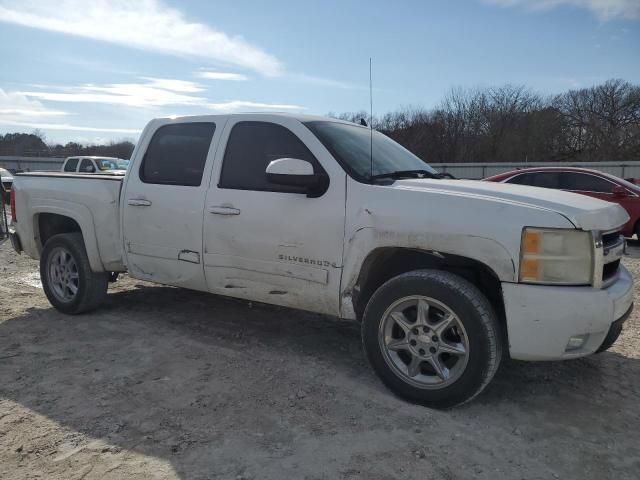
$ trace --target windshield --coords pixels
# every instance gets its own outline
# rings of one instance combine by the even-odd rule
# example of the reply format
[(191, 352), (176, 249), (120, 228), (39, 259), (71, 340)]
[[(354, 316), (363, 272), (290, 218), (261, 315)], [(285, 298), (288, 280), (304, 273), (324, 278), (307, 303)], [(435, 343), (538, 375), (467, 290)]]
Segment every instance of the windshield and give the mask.
[(98, 161), (97, 159), (98, 167), (101, 171), (113, 170), (117, 170), (118, 166), (116, 162), (112, 160), (103, 159), (99, 159)]
[[(330, 121), (315, 121), (304, 123), (316, 136), (350, 175), (361, 181), (367, 181), (371, 176), (371, 143), (370, 130), (366, 127)], [(434, 174), (438, 174), (433, 168), (399, 144), (377, 131), (373, 131), (373, 175), (380, 175), (398, 171), (424, 170)]]

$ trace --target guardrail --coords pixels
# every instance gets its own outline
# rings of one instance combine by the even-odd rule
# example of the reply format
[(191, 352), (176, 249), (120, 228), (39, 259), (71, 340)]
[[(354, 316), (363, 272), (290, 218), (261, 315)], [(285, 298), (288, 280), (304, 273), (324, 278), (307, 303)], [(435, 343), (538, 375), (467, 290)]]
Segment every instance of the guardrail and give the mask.
[(60, 169), (66, 157), (35, 157), (13, 156), (0, 156), (0, 167), (15, 173), (16, 170), (29, 171), (56, 171)]
[[(435, 163), (430, 165), (439, 171), (450, 173), (457, 178), (480, 179), (508, 171), (522, 168), (552, 166), (567, 166), (589, 168), (609, 173), (622, 178), (640, 178), (640, 161), (620, 162), (603, 161), (599, 162), (572, 162), (513, 162), (503, 163), (499, 162), (479, 163)], [(0, 156), (0, 167), (11, 171), (22, 170), (26, 171), (59, 170), (64, 162), (65, 157), (36, 157), (14, 156)]]

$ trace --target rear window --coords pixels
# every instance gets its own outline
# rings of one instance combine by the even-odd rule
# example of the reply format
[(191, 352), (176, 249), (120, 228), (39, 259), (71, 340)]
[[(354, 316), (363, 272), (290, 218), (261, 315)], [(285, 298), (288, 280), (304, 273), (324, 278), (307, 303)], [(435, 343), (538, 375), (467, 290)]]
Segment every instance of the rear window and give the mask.
[(564, 172), (562, 182), (563, 188), (567, 190), (606, 193), (611, 193), (614, 185), (613, 183), (600, 177), (594, 175), (582, 173), (574, 173)]
[(162, 126), (154, 134), (146, 151), (140, 171), (140, 177), (143, 183), (195, 186), (200, 186), (208, 152), (215, 129), (215, 123), (184, 123)]

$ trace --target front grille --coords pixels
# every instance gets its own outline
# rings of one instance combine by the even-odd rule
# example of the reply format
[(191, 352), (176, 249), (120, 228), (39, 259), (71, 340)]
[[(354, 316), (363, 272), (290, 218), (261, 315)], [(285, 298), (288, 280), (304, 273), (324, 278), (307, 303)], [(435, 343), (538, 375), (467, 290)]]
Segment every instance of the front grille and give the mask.
[(625, 240), (619, 231), (607, 233), (602, 235), (603, 256), (602, 285), (606, 286), (614, 281), (618, 274)]
[(624, 239), (619, 231), (607, 233), (602, 235), (602, 240), (604, 249), (606, 250), (612, 246), (615, 245), (621, 241), (624, 241)]

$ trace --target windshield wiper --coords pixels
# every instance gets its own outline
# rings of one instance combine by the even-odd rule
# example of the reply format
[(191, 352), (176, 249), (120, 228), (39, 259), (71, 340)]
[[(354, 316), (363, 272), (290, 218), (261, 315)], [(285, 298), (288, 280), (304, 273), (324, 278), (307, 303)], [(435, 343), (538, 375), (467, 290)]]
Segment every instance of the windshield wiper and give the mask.
[(417, 170), (401, 170), (374, 175), (369, 177), (371, 181), (372, 180), (388, 178), (394, 179), (409, 178), (426, 178), (439, 179), (443, 178), (441, 174), (437, 173), (433, 173), (426, 170), (419, 169)]

